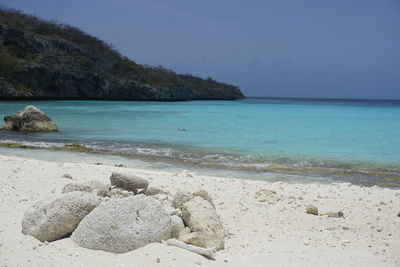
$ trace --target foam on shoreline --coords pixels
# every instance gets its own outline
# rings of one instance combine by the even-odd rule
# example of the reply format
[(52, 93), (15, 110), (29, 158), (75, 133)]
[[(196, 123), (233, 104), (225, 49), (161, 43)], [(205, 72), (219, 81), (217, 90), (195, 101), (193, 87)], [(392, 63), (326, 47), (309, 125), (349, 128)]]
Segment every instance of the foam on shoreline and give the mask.
[(377, 166), (367, 166), (365, 163), (361, 166), (353, 165), (349, 163), (348, 165), (328, 166), (306, 163), (291, 163), (292, 160), (267, 161), (252, 157), (241, 157), (225, 154), (200, 154), (190, 153), (163, 148), (151, 148), (126, 146), (118, 143), (113, 146), (105, 146), (101, 144), (84, 142), (80, 143), (50, 142), (39, 142), (4, 140), (0, 142), (0, 148), (65, 151), (76, 152), (83, 152), (93, 154), (111, 156), (116, 156), (130, 160), (145, 162), (149, 164), (155, 163), (161, 163), (172, 166), (179, 166), (182, 168), (210, 170), (214, 172), (224, 172), (236, 173), (236, 177), (245, 177), (248, 173), (257, 174), (258, 177), (265, 177), (271, 174), (294, 175), (300, 177), (313, 177), (317, 180), (325, 180), (326, 179), (339, 182), (349, 182), (362, 185), (370, 186), (375, 185), (387, 187), (400, 188), (400, 170), (396, 168), (385, 168)]

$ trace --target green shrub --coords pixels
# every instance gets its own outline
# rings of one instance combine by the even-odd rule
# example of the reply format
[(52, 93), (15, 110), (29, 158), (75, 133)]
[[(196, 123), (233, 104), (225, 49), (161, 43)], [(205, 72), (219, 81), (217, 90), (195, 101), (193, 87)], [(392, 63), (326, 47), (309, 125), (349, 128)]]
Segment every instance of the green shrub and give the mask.
[(0, 50), (0, 76), (4, 78), (12, 78), (13, 74), (17, 72), (22, 70), (22, 65), (20, 61), (16, 58), (10, 55), (5, 52)]

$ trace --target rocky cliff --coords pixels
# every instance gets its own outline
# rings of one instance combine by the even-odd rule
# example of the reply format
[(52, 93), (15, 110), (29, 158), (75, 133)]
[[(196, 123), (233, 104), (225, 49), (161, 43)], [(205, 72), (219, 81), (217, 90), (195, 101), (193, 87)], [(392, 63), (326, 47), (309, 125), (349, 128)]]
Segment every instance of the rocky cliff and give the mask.
[(83, 99), (132, 100), (184, 100), (207, 99), (225, 99), (229, 100), (245, 98), (238, 87), (218, 82), (210, 78), (203, 79), (189, 75), (180, 75), (162, 67), (152, 67), (138, 64), (127, 58), (122, 56), (102, 41), (71, 26), (42, 20), (34, 16), (24, 14), (18, 11), (2, 8), (0, 12), (0, 99)]

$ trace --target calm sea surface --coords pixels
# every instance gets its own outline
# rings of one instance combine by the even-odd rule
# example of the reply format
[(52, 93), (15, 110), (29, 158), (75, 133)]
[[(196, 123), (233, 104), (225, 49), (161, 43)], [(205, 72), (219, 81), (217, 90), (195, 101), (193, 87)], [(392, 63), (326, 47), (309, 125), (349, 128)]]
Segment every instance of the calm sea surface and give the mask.
[(14, 142), (46, 147), (75, 143), (106, 150), (108, 154), (119, 155), (129, 159), (139, 159), (148, 162), (161, 162), (208, 168), (255, 173), (277, 173), (302, 174), (327, 177), (366, 184), (376, 184), (394, 186), (400, 183), (400, 101), (393, 101), (268, 99), (248, 99), (235, 101), (152, 102), (69, 101), (14, 101), (0, 102), (0, 117), (14, 113), (30, 103), (43, 110), (58, 124), (60, 131), (55, 133), (18, 134), (7, 132), (0, 132), (0, 142)]

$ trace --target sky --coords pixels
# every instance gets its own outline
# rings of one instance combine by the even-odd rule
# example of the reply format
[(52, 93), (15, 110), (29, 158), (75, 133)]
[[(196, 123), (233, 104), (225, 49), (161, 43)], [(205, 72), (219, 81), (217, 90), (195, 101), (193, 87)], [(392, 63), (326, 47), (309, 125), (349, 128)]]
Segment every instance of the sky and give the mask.
[(157, 66), (162, 65), (179, 73), (189, 73), (203, 77), (208, 77), (239, 86), (246, 96), (286, 97), (394, 99), (400, 99), (400, 0), (235, 0), (64, 0), (0, 0), (0, 4), (45, 18), (72, 25), (113, 45), (122, 54), (139, 63)]

